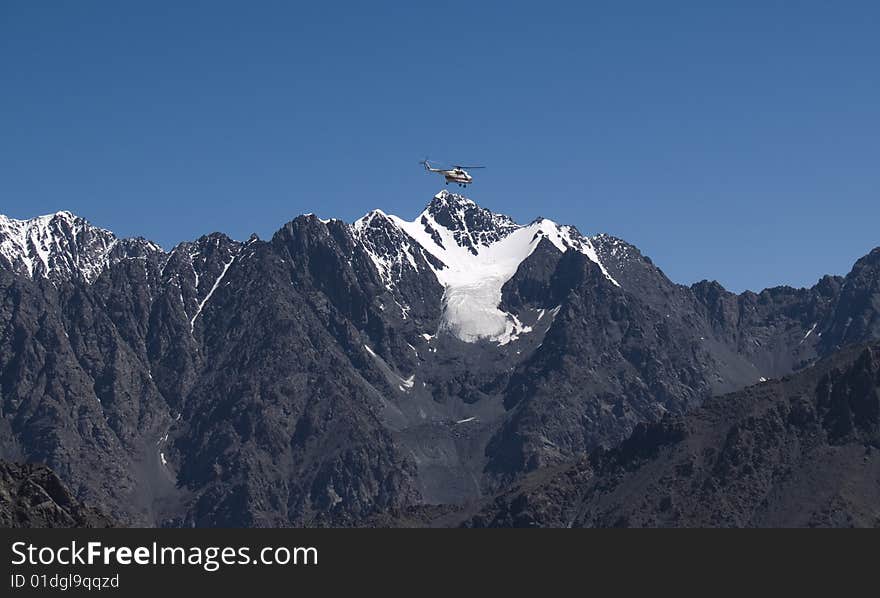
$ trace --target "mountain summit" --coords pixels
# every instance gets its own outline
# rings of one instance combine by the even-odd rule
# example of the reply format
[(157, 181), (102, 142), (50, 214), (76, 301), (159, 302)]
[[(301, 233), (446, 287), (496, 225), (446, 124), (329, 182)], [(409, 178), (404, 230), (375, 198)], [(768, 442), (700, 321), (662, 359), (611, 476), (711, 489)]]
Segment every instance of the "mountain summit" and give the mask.
[(504, 215), (495, 214), (477, 205), (470, 199), (444, 190), (436, 195), (417, 220), (426, 227), (430, 226), (428, 222), (428, 218), (451, 233), (458, 245), (465, 248), (476, 256), (479, 252), (479, 247), (487, 247), (503, 238), (519, 227), (512, 219)]
[[(387, 272), (389, 255), (398, 264), (404, 257), (417, 270), (416, 257), (423, 258), (444, 289), (442, 329), (449, 331), (462, 340), (469, 342), (485, 339), (505, 344), (531, 328), (523, 325), (515, 315), (499, 309), (502, 299), (502, 288), (513, 276), (519, 267), (545, 239), (561, 252), (573, 249), (585, 255), (598, 266), (609, 280), (617, 285), (602, 265), (590, 240), (582, 235), (573, 227), (559, 225), (547, 219), (541, 219), (524, 226), (516, 223), (508, 216), (497, 214), (480, 207), (468, 198), (444, 191), (436, 195), (423, 212), (412, 222), (373, 211), (353, 225), (357, 235), (366, 240), (365, 245), (379, 268)], [(370, 240), (376, 228), (382, 229), (396, 246), (392, 249), (386, 245), (379, 249)]]

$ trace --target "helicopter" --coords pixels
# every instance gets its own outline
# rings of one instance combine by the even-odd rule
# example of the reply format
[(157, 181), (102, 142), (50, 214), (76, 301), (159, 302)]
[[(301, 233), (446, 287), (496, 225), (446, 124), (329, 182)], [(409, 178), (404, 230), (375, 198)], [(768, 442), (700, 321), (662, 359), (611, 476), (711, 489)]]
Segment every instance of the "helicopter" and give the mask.
[(457, 183), (461, 187), (466, 187), (473, 182), (473, 177), (468, 173), (466, 169), (482, 169), (486, 166), (471, 166), (453, 165), (452, 169), (433, 168), (427, 158), (418, 163), (423, 165), (426, 171), (429, 172), (441, 174), (446, 180), (447, 185), (451, 182)]

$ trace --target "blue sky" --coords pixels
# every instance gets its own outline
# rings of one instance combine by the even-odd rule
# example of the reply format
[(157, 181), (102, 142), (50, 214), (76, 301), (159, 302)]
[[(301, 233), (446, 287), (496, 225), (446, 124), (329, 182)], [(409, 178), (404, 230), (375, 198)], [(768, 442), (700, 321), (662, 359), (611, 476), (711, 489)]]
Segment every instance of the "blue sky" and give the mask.
[(576, 225), (585, 233), (608, 232), (635, 243), (678, 283), (713, 277), (735, 291), (781, 284), (810, 285), (823, 273), (847, 273), (853, 261), (880, 242), (880, 5), (875, 2), (405, 2), (144, 2), (0, 2), (0, 213), (22, 218), (67, 208), (123, 235), (146, 235), (167, 247), (217, 229), (243, 240), (253, 231), (265, 238), (302, 211), (353, 220), (374, 207), (412, 218), (442, 185), (416, 165), (425, 155), (488, 165), (468, 194), (480, 204), (526, 222), (539, 215)]

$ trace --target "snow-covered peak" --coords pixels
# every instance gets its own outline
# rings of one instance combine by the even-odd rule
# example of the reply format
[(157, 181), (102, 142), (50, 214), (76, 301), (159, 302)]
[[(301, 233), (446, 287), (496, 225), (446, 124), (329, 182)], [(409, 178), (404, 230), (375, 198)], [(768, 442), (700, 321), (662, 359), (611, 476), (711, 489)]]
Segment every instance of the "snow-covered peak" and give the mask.
[(141, 239), (119, 240), (112, 232), (92, 225), (84, 219), (68, 211), (61, 211), (25, 220), (19, 220), (0, 215), (0, 266), (29, 277), (42, 277), (53, 281), (81, 278), (90, 283), (112, 262), (125, 257), (132, 252), (139, 255), (149, 252), (162, 251), (158, 245)]
[(473, 209), (480, 209), (474, 201), (460, 194), (452, 193), (447, 190), (440, 190), (425, 207), (425, 211), (435, 215), (439, 212), (448, 210), (457, 211), (465, 211)]
[(468, 198), (443, 190), (434, 197), (419, 217), (418, 221), (431, 221), (451, 232), (456, 245), (465, 248), (474, 255), (478, 255), (481, 247), (487, 247), (508, 235), (512, 231), (517, 229), (518, 225), (508, 216), (494, 213), (479, 206)]
[(538, 219), (527, 225), (520, 225), (507, 216), (492, 213), (465, 197), (443, 191), (434, 197), (425, 210), (412, 222), (375, 210), (356, 222), (352, 227), (384, 278), (389, 289), (394, 287), (394, 264), (415, 263), (416, 251), (420, 252), (438, 280), (445, 287), (443, 326), (461, 339), (470, 343), (485, 338), (505, 344), (527, 330), (514, 316), (499, 309), (502, 287), (516, 272), (519, 266), (545, 238), (563, 252), (571, 249), (582, 253), (598, 265), (613, 284), (618, 284), (606, 271), (589, 239), (583, 236), (573, 227), (559, 225), (548, 219)]
[(387, 216), (381, 209), (374, 209), (366, 214), (352, 224), (356, 230), (363, 230), (375, 224), (381, 226), (383, 222), (387, 220)]

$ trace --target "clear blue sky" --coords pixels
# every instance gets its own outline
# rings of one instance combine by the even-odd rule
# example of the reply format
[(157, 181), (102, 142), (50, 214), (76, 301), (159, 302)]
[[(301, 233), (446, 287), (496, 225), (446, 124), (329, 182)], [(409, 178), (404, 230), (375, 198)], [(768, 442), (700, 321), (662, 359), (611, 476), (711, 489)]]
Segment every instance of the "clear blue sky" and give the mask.
[(42, 2), (0, 1), (0, 213), (22, 218), (67, 208), (123, 235), (146, 235), (166, 247), (217, 229), (241, 239), (254, 232), (265, 238), (302, 211), (352, 220), (374, 207), (412, 218), (442, 185), (416, 165), (426, 155), (488, 164), (468, 194), (479, 203), (525, 222), (539, 215), (577, 225), (584, 233), (606, 231), (635, 243), (679, 283), (714, 277), (733, 290), (783, 284), (810, 285), (823, 273), (846, 273), (855, 259), (880, 243), (880, 3), (874, 2), (445, 2)]

